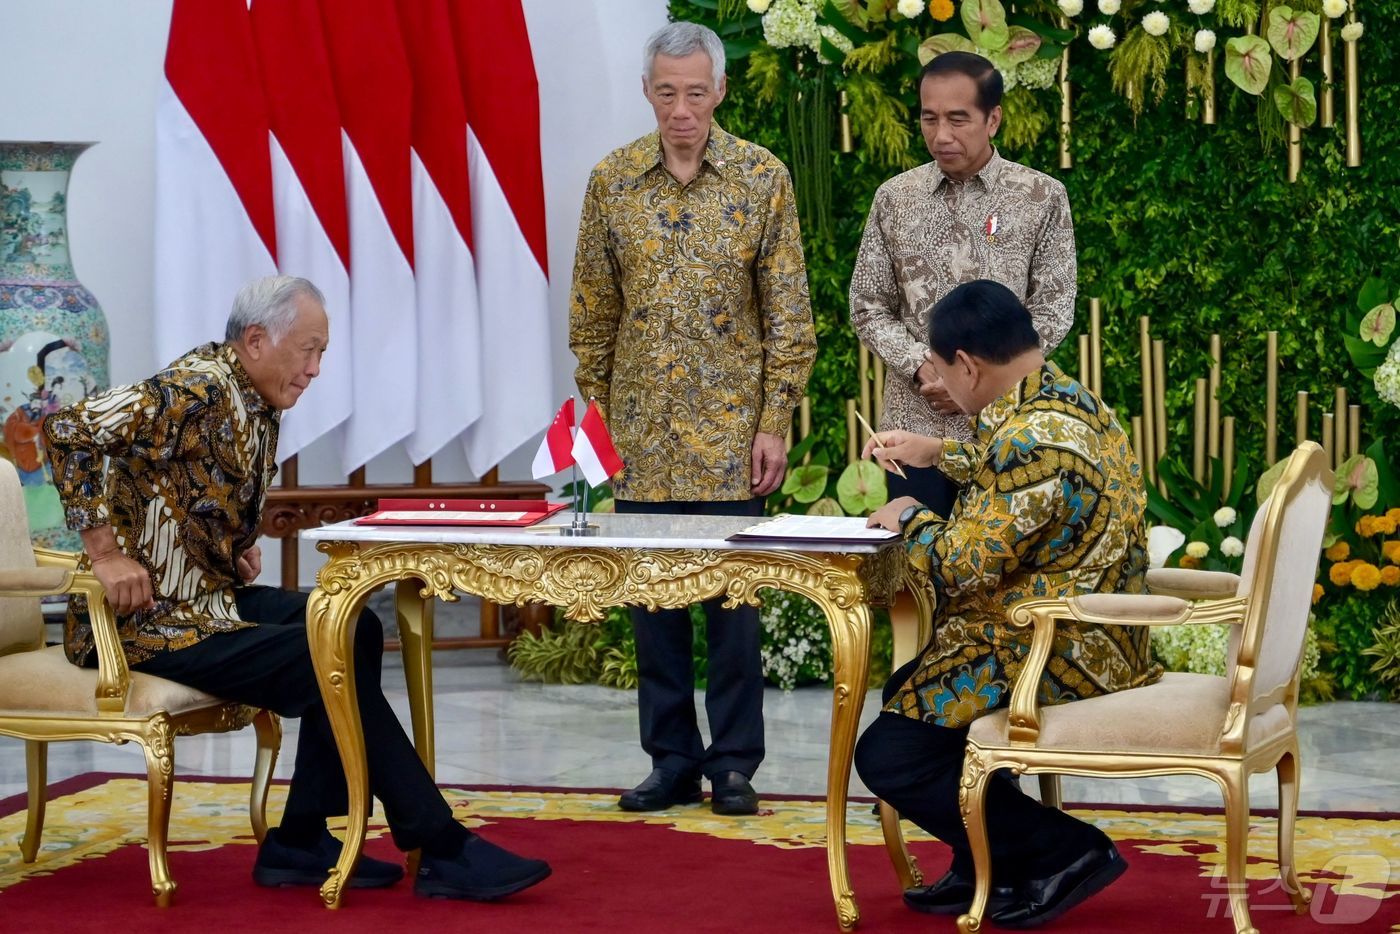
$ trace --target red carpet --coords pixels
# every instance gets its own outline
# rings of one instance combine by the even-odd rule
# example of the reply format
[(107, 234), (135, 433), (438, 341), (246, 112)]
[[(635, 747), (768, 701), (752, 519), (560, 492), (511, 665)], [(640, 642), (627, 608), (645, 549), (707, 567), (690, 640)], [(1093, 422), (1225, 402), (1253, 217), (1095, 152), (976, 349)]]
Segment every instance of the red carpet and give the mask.
[[(39, 861), (21, 867), (16, 844), (23, 825), (22, 797), (0, 801), (0, 932), (325, 931), (378, 933), (403, 927), (428, 931), (555, 932), (751, 931), (836, 932), (827, 876), (819, 805), (799, 800), (765, 801), (775, 812), (740, 823), (713, 818), (705, 808), (684, 808), (646, 819), (621, 814), (600, 794), (464, 789), (453, 803), (469, 823), (484, 824), (490, 838), (519, 852), (550, 859), (555, 875), (525, 894), (501, 903), (464, 903), (416, 899), (407, 880), (390, 890), (349, 892), (339, 912), (323, 910), (313, 889), (260, 890), (248, 878), (254, 853), (241, 807), (247, 785), (192, 780), (178, 783), (172, 822), (171, 870), (180, 886), (174, 908), (156, 909), (149, 896), (145, 847), (92, 833), (95, 825), (121, 824), (118, 833), (134, 840), (142, 833), (140, 781), (93, 775), (57, 786)], [(1121, 881), (1045, 930), (1089, 934), (1131, 931), (1232, 932), (1224, 887), (1208, 878), (1218, 841), (1190, 830), (1214, 817), (1098, 809), (1085, 813), (1112, 834), (1131, 866)], [(1300, 822), (1299, 865), (1315, 894), (1311, 917), (1294, 916), (1281, 889), (1263, 877), (1273, 864), (1261, 865), (1250, 893), (1255, 925), (1265, 932), (1316, 932), (1342, 923), (1350, 933), (1400, 930), (1400, 819), (1370, 816), (1357, 820), (1332, 816)], [(915, 915), (903, 908), (883, 847), (875, 845), (868, 806), (852, 805), (852, 838), (871, 841), (848, 850), (864, 931), (953, 931), (952, 920)], [(946, 847), (926, 840), (912, 846), (930, 879), (947, 864)], [(243, 820), (237, 837), (221, 841), (223, 829), (200, 837), (192, 828), (221, 826)], [(392, 845), (381, 835), (366, 850), (382, 858), (396, 858)], [(1256, 828), (1271, 846), (1273, 820), (1259, 819)], [(1264, 863), (1268, 849), (1251, 847), (1251, 860)]]

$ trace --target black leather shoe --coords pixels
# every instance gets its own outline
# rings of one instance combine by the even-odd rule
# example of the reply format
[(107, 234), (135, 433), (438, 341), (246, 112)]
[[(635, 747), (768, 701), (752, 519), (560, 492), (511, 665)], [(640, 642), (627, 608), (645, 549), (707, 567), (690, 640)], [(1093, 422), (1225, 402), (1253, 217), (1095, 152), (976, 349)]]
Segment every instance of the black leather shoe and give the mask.
[[(281, 842), (276, 829), (268, 833), (259, 848), (252, 874), (256, 885), (267, 887), (294, 886), (318, 886), (325, 882), (341, 853), (342, 843), (326, 830), (315, 846), (310, 848), (290, 847)], [(362, 855), (349, 881), (350, 888), (379, 888), (391, 886), (403, 877), (404, 869), (400, 865)]]
[(423, 853), (414, 885), (414, 894), (425, 897), (450, 898), (490, 901), (517, 893), (542, 881), (551, 874), (550, 866), (545, 861), (520, 857), (474, 834), (464, 844), (459, 854), (453, 858), (433, 857)]
[(737, 771), (725, 771), (717, 774), (711, 778), (712, 791), (711, 806), (713, 813), (720, 815), (752, 815), (758, 813), (758, 797), (747, 777)]
[(998, 927), (1016, 929), (1033, 928), (1052, 921), (1108, 886), (1126, 871), (1127, 865), (1113, 845), (1097, 847), (1082, 855), (1058, 873), (1023, 883), (1018, 887), (1015, 900), (1000, 911), (991, 914), (991, 922)]
[[(974, 882), (950, 870), (942, 878), (928, 886), (905, 889), (903, 896), (906, 906), (922, 913), (955, 915), (964, 913), (970, 908), (974, 891)], [(1012, 887), (992, 885), (987, 912), (992, 913), (1005, 907), (1013, 897)]]
[(622, 794), (619, 799), (620, 808), (627, 811), (642, 812), (663, 810), (678, 804), (696, 803), (702, 800), (702, 793), (698, 776), (683, 776), (671, 770), (657, 767), (649, 776), (634, 788)]

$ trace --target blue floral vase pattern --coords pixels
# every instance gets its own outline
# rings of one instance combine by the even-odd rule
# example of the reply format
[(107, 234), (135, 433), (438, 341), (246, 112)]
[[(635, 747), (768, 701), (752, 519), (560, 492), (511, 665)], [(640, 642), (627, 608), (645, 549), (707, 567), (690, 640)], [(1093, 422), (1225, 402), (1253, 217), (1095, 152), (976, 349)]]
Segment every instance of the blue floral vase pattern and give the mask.
[(91, 143), (0, 142), (0, 426), (3, 430), (3, 454), (15, 464), (22, 480), (33, 541), (37, 546), (80, 551), (81, 539), (67, 529), (39, 429), (47, 414), (109, 385), (109, 338), (106, 320), (95, 298), (76, 279), (69, 256), (66, 209), (68, 182), (75, 160)]

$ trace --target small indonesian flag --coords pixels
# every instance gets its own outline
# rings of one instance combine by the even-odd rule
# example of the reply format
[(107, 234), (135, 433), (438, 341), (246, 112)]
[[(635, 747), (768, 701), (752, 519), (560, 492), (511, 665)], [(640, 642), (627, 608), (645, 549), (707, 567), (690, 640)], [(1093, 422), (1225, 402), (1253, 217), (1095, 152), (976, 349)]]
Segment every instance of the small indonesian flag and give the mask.
[(532, 463), (532, 474), (535, 479), (540, 479), (558, 472), (575, 463), (574, 455), (572, 451), (574, 443), (574, 400), (571, 396), (561, 406), (546, 432)]
[(615, 449), (601, 412), (595, 400), (591, 400), (578, 430), (574, 437), (572, 451), (573, 457), (590, 485), (597, 486), (604, 484), (624, 468), (624, 464)]

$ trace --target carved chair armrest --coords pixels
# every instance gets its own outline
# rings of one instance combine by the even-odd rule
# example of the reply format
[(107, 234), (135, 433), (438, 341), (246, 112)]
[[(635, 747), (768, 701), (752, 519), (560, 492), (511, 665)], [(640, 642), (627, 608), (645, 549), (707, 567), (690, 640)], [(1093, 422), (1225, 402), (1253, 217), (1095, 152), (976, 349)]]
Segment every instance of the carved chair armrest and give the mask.
[(28, 597), (51, 596), (66, 593), (70, 588), (72, 573), (58, 568), (37, 567), (31, 568), (0, 570), (0, 596), (11, 597)]
[(1038, 688), (1054, 642), (1056, 626), (1059, 621), (1091, 623), (1103, 625), (1135, 625), (1158, 626), (1185, 624), (1228, 623), (1237, 625), (1243, 622), (1247, 603), (1244, 599), (1192, 602), (1173, 597), (1128, 594), (1090, 594), (1066, 599), (1028, 599), (1016, 603), (1007, 614), (1012, 625), (1033, 628), (1030, 652), (1012, 690), (1008, 726), (1008, 737), (1013, 743), (1035, 745), (1039, 736)]
[(77, 570), (83, 552), (72, 552), (38, 547), (33, 548), (36, 564), (42, 568), (58, 568), (66, 570)]
[(1229, 599), (1237, 594), (1241, 578), (1234, 573), (1180, 568), (1160, 568), (1149, 570), (1145, 576), (1149, 594), (1168, 596), (1189, 600), (1214, 599)]

